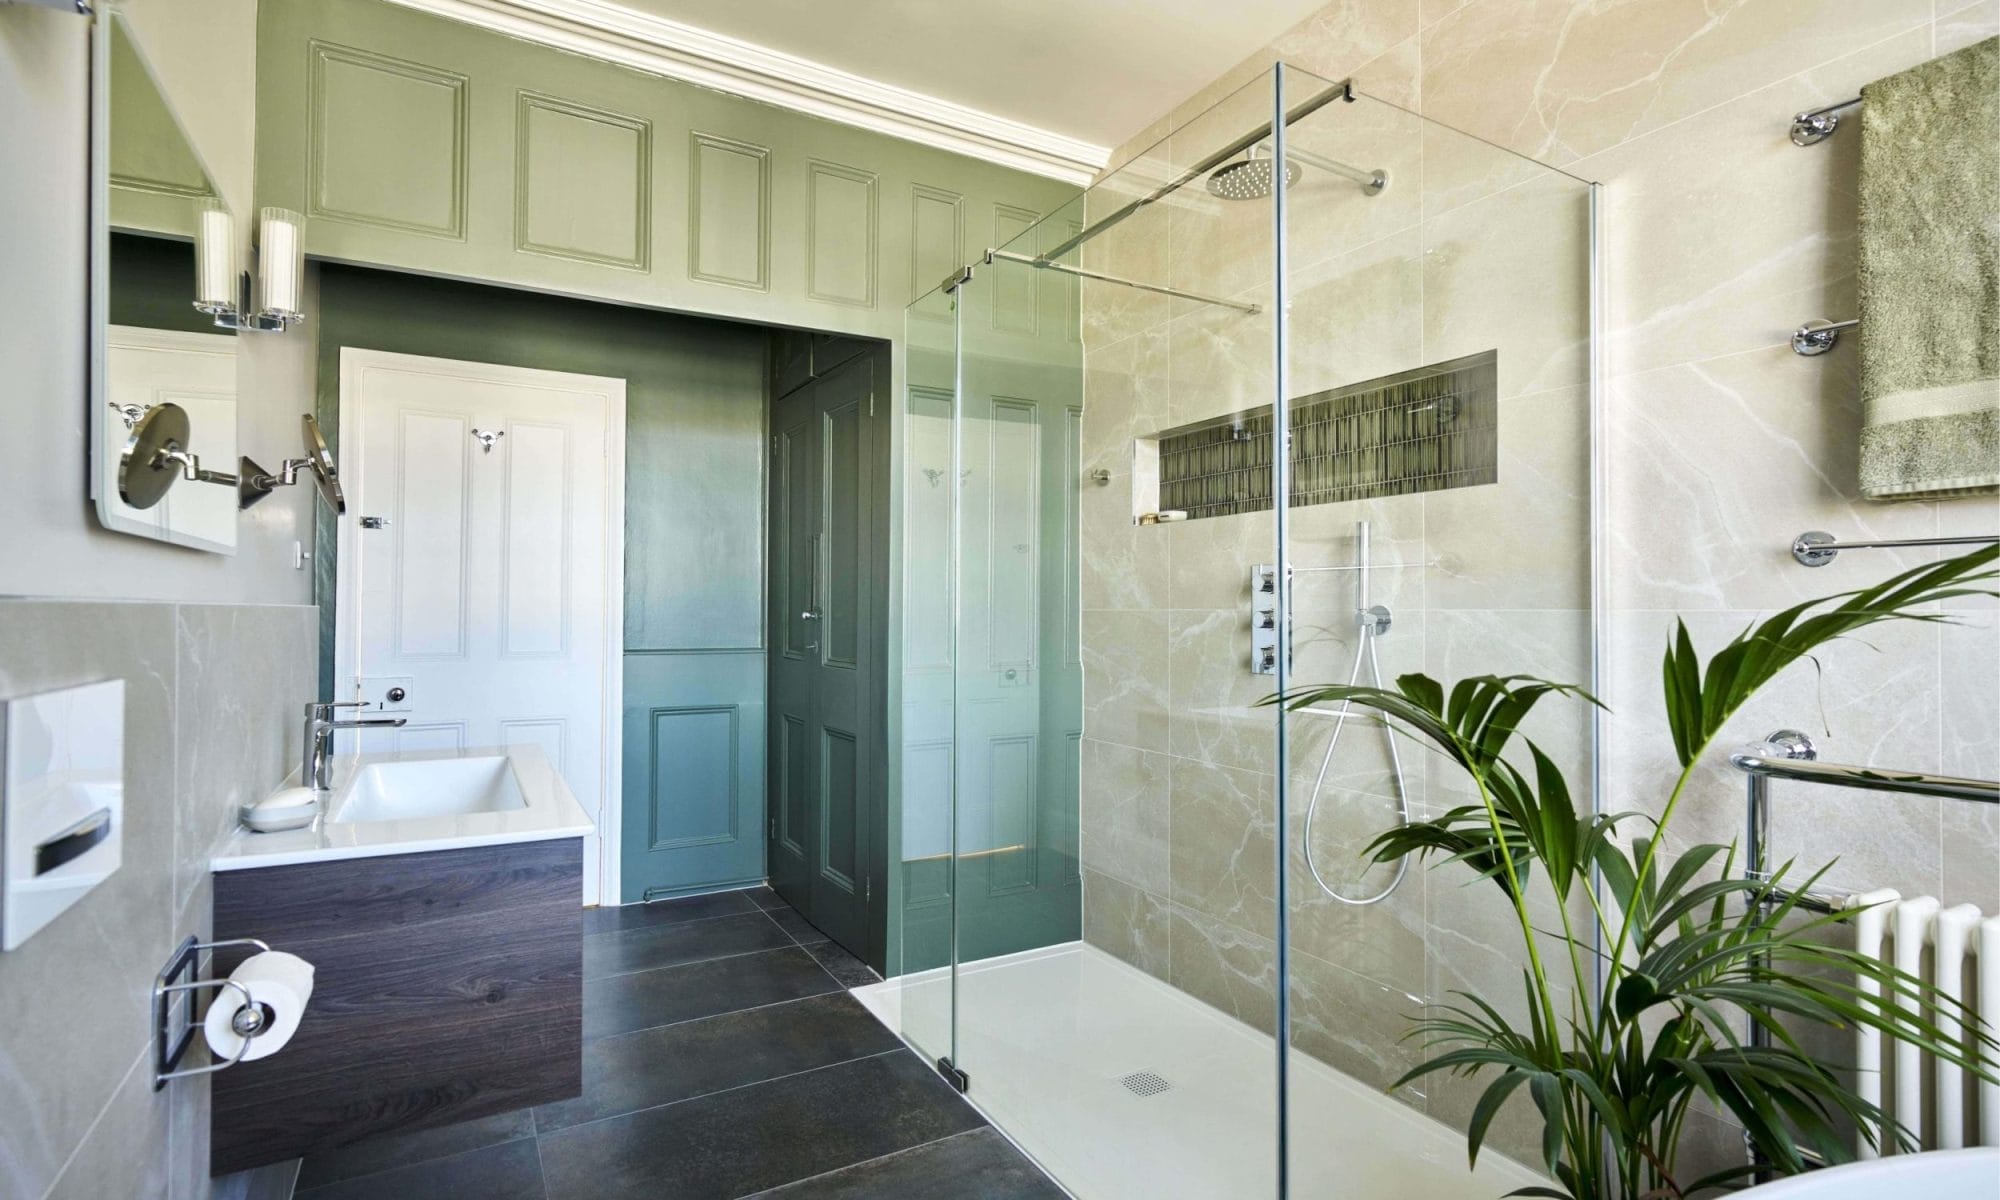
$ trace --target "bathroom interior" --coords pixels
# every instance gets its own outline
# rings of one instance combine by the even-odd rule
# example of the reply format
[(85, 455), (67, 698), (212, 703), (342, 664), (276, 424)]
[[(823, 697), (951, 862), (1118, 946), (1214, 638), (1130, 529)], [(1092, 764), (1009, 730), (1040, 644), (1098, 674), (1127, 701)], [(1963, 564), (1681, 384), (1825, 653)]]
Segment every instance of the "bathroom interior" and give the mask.
[(0, 1002), (0, 1200), (742, 1197), (1375, 1197), (1992, 1196), (2000, 1186), (2000, 12), (1992, 0), (1245, 0), (1244, 4), (736, 5), (700, 0), (0, 0)]

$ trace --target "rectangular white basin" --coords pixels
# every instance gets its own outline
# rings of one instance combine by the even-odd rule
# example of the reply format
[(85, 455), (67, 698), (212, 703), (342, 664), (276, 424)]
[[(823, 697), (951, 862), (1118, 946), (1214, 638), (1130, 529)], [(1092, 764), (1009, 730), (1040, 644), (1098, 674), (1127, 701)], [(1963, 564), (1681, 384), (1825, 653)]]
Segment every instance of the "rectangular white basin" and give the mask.
[(360, 766), (328, 820), (332, 825), (458, 816), (523, 809), (528, 806), (508, 758), (502, 756), (375, 762)]

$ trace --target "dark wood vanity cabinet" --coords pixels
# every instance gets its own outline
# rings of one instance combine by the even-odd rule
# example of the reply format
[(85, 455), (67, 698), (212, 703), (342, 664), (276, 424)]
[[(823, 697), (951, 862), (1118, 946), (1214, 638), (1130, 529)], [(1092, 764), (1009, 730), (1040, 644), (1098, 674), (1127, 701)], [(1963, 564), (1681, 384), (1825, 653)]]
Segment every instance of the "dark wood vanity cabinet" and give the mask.
[[(214, 933), (217, 939), (253, 937), (316, 965), (315, 989), (292, 1043), (270, 1057), (230, 1068), (212, 1076), (211, 1170), (216, 1176), (327, 1150), (380, 1134), (436, 1127), (581, 1094), (582, 839), (570, 838), (226, 871), (214, 875)], [(226, 975), (245, 955), (217, 952), (216, 970)]]

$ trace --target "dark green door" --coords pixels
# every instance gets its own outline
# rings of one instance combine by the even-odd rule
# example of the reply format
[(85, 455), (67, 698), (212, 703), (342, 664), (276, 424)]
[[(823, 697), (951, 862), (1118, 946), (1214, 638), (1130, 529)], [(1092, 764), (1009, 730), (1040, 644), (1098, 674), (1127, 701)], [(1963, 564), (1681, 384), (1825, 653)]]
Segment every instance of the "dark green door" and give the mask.
[(771, 812), (768, 858), (771, 885), (814, 925), (857, 955), (880, 964), (879, 937), (871, 937), (883, 805), (875, 747), (883, 730), (875, 689), (881, 669), (876, 625), (884, 599), (875, 580), (877, 489), (884, 484), (871, 466), (880, 422), (875, 397), (878, 355), (864, 353), (778, 399), (773, 409), (770, 625), (776, 636), (769, 679)]

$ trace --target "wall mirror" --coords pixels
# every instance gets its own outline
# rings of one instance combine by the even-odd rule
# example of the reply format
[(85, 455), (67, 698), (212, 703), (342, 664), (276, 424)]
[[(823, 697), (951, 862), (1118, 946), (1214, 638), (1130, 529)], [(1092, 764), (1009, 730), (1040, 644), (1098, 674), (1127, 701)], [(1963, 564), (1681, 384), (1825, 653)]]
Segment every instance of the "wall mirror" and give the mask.
[[(239, 468), (237, 336), (194, 306), (197, 293), (195, 238), (203, 219), (228, 223), (230, 214), (128, 26), (107, 10), (97, 19), (93, 57), (93, 393), (90, 404), (91, 492), (100, 522), (107, 529), (212, 552), (235, 553), (239, 489), (228, 485)], [(183, 434), (174, 445), (188, 463), (199, 462), (206, 479), (178, 469), (172, 477), (155, 476), (150, 487), (120, 491), (121, 465), (150, 429), (156, 438), (165, 429)]]

